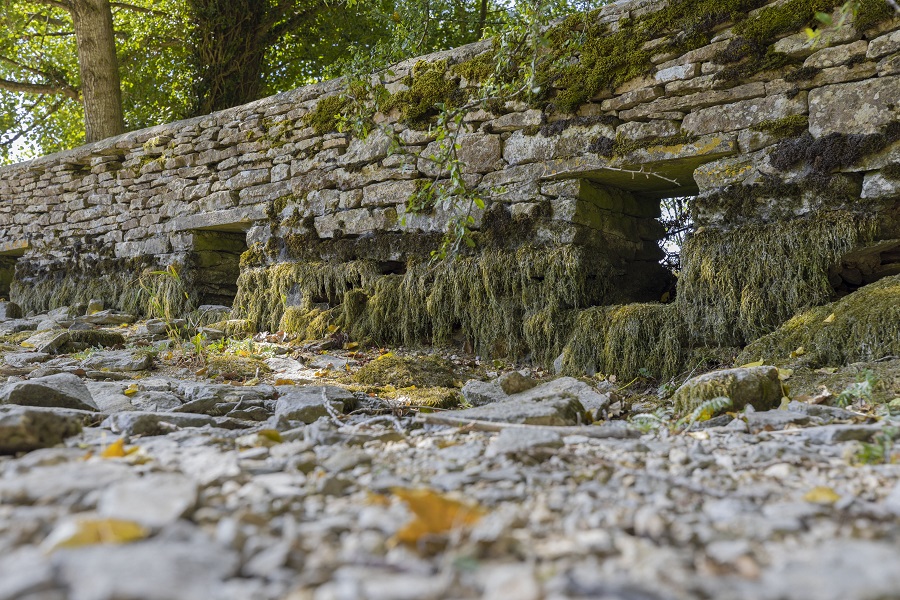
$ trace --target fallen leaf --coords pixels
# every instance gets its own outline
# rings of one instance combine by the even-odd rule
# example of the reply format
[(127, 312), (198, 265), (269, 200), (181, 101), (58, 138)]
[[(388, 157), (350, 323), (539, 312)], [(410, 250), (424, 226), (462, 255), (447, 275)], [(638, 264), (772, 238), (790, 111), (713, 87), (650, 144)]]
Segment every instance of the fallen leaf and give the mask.
[(103, 450), (100, 455), (103, 458), (116, 458), (123, 457), (126, 455), (125, 451), (124, 438), (120, 438), (105, 448)]
[(806, 354), (806, 350), (802, 345), (795, 350), (790, 353), (790, 358), (796, 358), (802, 356)]
[(836, 317), (835, 313), (831, 313), (830, 315), (823, 320), (823, 323), (829, 324), (833, 322), (834, 321)]
[(808, 492), (803, 497), (804, 501), (817, 504), (833, 504), (839, 500), (842, 497), (831, 488), (826, 486), (817, 486)]
[(137, 384), (132, 384), (129, 386), (123, 391), (124, 395), (128, 396), (132, 396), (138, 393), (139, 389)]
[(416, 544), (426, 536), (444, 534), (456, 528), (473, 525), (484, 515), (484, 510), (479, 507), (463, 503), (440, 494), (430, 489), (411, 489), (395, 488), (391, 491), (398, 497), (405, 501), (415, 516), (394, 537), (399, 543)]
[(765, 363), (764, 362), (763, 360), (760, 360), (749, 363), (748, 363), (741, 365), (741, 368), (748, 368), (761, 366)]
[(296, 381), (289, 379), (284, 379), (279, 378), (277, 379), (276, 379), (274, 384), (275, 386), (290, 385), (288, 386), (296, 385)]
[(360, 346), (358, 342), (349, 342), (345, 344), (344, 344), (343, 348), (346, 350), (351, 350), (355, 349)]
[(778, 374), (780, 381), (784, 381), (790, 378), (794, 373), (793, 369), (782, 368), (778, 368)]
[(833, 374), (837, 372), (838, 368), (834, 367), (823, 367), (825, 368), (820, 368), (815, 371), (816, 373), (823, 374)]
[(62, 548), (74, 548), (96, 544), (121, 544), (146, 538), (149, 534), (148, 529), (133, 521), (114, 519), (93, 519), (85, 518), (63, 523), (50, 534), (43, 544), (46, 553)]

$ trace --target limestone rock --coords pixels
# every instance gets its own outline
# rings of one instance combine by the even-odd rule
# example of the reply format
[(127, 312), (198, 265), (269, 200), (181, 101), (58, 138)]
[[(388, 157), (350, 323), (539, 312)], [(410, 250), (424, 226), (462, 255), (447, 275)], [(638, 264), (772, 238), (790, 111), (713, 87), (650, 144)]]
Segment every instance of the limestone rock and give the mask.
[(19, 319), (23, 317), (23, 313), (20, 306), (14, 302), (2, 301), (0, 304), (0, 320)]
[(174, 413), (135, 412), (122, 412), (111, 415), (103, 422), (102, 426), (111, 429), (114, 433), (132, 436), (137, 435), (163, 435), (179, 428), (212, 426), (216, 424), (215, 418), (205, 415)]
[(146, 353), (140, 353), (128, 351), (102, 351), (92, 355), (82, 361), (85, 368), (118, 372), (129, 372), (146, 370), (151, 368), (153, 361), (152, 356)]
[(526, 391), (535, 387), (538, 384), (532, 378), (527, 377), (516, 371), (513, 371), (500, 376), (497, 380), (497, 383), (504, 393), (511, 395)]
[(573, 396), (555, 394), (544, 398), (513, 398), (460, 411), (454, 412), (454, 416), (466, 419), (553, 426), (577, 425), (583, 421), (582, 416), (585, 410), (581, 403)]
[(0, 454), (8, 454), (20, 452), (27, 452), (40, 448), (50, 447), (62, 443), (65, 439), (82, 431), (82, 416), (78, 414), (44, 408), (13, 406), (0, 406)]
[(98, 408), (84, 382), (78, 376), (68, 373), (60, 373), (23, 381), (6, 384), (0, 391), (0, 402), (7, 404), (13, 404), (29, 406), (70, 408), (74, 409), (96, 411)]
[(147, 600), (197, 600), (223, 597), (221, 591), (222, 581), (235, 574), (239, 564), (238, 557), (233, 553), (207, 541), (197, 539), (190, 541), (149, 540), (127, 544), (96, 545), (69, 550), (63, 549), (54, 553), (52, 561), (68, 590), (68, 598), (75, 600), (113, 600), (119, 598), (141, 598)]
[(33, 348), (40, 353), (53, 353), (69, 341), (70, 335), (68, 331), (64, 330), (48, 330), (34, 335), (26, 339), (22, 344), (24, 347)]
[(564, 445), (561, 436), (556, 432), (538, 428), (533, 429), (525, 428), (510, 428), (502, 430), (491, 442), (486, 451), (485, 456), (490, 457), (505, 454), (534, 453), (559, 448)]
[(338, 413), (341, 413), (356, 400), (351, 393), (341, 388), (333, 386), (280, 386), (278, 390), (280, 394), (275, 406), (275, 417), (311, 423), (322, 417), (326, 417), (330, 414), (326, 404)]
[(782, 387), (777, 368), (772, 366), (759, 366), (714, 371), (692, 378), (677, 389), (673, 397), (676, 413), (687, 413), (706, 401), (719, 397), (727, 397), (733, 402), (729, 410), (739, 411), (749, 404), (758, 410), (769, 410), (778, 406), (783, 395)]
[(571, 377), (561, 377), (523, 392), (509, 396), (509, 400), (522, 402), (539, 401), (563, 397), (572, 397), (578, 400), (585, 410), (590, 410), (596, 412), (604, 409), (609, 405), (610, 399), (608, 395), (599, 393), (586, 383)]
[(812, 90), (809, 95), (809, 130), (817, 138), (833, 132), (848, 134), (869, 134), (878, 132), (885, 125), (900, 118), (900, 106), (896, 105), (897, 91), (900, 87), (900, 76), (890, 76), (862, 81), (826, 86)]
[(114, 310), (101, 310), (78, 318), (78, 321), (98, 325), (113, 325), (130, 324), (137, 320), (136, 316)]
[(473, 406), (480, 406), (509, 399), (507, 395), (497, 382), (486, 382), (478, 380), (468, 380), (462, 388), (461, 392), (467, 403)]
[(184, 517), (197, 501), (198, 493), (197, 484), (185, 476), (175, 473), (156, 473), (115, 484), (104, 491), (98, 506), (98, 513), (105, 517), (134, 521), (149, 527), (161, 527)]

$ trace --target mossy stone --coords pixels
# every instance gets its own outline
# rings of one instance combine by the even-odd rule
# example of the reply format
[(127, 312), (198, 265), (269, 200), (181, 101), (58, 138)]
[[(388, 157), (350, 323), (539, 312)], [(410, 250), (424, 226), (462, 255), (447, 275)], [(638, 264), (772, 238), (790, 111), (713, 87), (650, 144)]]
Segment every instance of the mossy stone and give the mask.
[(418, 388), (449, 388), (454, 387), (455, 381), (454, 366), (448, 361), (436, 356), (404, 356), (388, 353), (366, 364), (353, 375), (353, 380), (359, 383), (371, 385), (389, 385), (399, 388), (408, 388), (414, 386)]
[(737, 411), (743, 410), (749, 404), (757, 410), (769, 410), (778, 407), (784, 394), (777, 367), (771, 366), (759, 366), (715, 371), (692, 378), (679, 387), (672, 397), (676, 414), (687, 414), (705, 402), (720, 397), (728, 397), (732, 403), (730, 410)]

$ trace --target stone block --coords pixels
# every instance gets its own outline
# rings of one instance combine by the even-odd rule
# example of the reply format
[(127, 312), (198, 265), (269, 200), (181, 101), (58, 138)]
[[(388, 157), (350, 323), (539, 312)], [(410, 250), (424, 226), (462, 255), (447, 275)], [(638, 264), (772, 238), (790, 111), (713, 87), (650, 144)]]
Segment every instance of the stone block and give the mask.
[(810, 55), (804, 62), (804, 67), (818, 68), (822, 69), (842, 65), (852, 60), (863, 56), (867, 56), (867, 51), (869, 47), (869, 42), (863, 40), (859, 40), (852, 43), (836, 47), (824, 48)]
[(812, 90), (809, 96), (810, 131), (816, 138), (830, 133), (863, 134), (875, 133), (887, 124), (900, 119), (900, 106), (897, 101), (900, 84), (900, 76), (891, 76), (859, 82), (832, 85)]
[(698, 75), (699, 65), (695, 63), (688, 63), (681, 65), (677, 65), (658, 70), (654, 77), (657, 83), (664, 84), (678, 80), (688, 80)]
[(900, 198), (900, 180), (888, 178), (880, 172), (872, 172), (866, 174), (863, 180), (863, 184), (861, 197), (867, 199), (881, 199)]
[(686, 132), (697, 135), (729, 132), (748, 128), (768, 120), (775, 120), (807, 112), (807, 94), (802, 92), (792, 98), (785, 95), (746, 100), (727, 105), (702, 109), (691, 113), (685, 117), (682, 127)]
[(900, 29), (878, 37), (869, 42), (866, 57), (870, 59), (878, 59), (884, 56), (900, 51)]

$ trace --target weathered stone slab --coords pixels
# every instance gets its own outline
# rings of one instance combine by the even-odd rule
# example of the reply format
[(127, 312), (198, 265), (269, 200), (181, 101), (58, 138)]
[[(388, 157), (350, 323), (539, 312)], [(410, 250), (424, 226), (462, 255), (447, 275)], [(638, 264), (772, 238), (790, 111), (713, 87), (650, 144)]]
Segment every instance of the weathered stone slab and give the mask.
[(890, 76), (865, 81), (828, 86), (812, 90), (809, 96), (810, 131), (816, 138), (833, 132), (849, 134), (869, 134), (878, 132), (885, 125), (900, 118), (900, 107), (897, 102), (898, 92), (900, 88), (900, 76)]
[(683, 129), (690, 133), (698, 135), (712, 134), (718, 132), (729, 132), (750, 127), (768, 120), (775, 120), (794, 115), (807, 113), (807, 101), (806, 94), (801, 92), (792, 98), (786, 96), (778, 96), (747, 100), (727, 105), (708, 108), (693, 112), (686, 117), (682, 125)]

